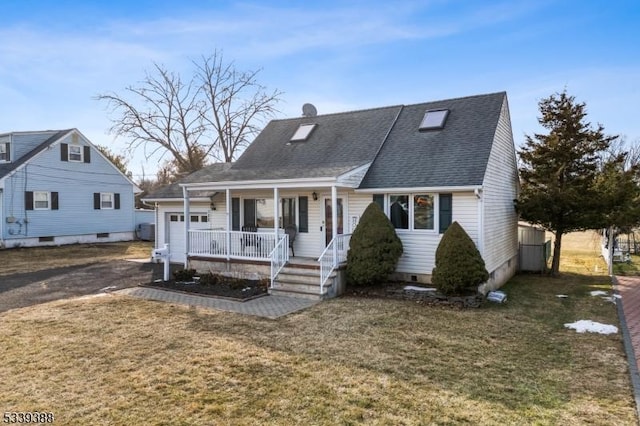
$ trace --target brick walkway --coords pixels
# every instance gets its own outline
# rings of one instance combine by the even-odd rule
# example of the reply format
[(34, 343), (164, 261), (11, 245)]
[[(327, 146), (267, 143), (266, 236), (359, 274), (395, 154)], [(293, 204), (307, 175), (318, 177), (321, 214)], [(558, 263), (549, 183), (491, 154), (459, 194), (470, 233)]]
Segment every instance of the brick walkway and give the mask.
[(631, 277), (617, 276), (617, 288), (618, 292), (622, 298), (622, 306), (625, 320), (631, 342), (635, 355), (636, 366), (640, 367), (640, 290), (640, 277)]
[(281, 296), (266, 296), (244, 302), (207, 297), (145, 287), (135, 287), (118, 291), (118, 293), (140, 298), (199, 307), (237, 313), (258, 316), (273, 319), (304, 309), (308, 308), (318, 303), (317, 301)]

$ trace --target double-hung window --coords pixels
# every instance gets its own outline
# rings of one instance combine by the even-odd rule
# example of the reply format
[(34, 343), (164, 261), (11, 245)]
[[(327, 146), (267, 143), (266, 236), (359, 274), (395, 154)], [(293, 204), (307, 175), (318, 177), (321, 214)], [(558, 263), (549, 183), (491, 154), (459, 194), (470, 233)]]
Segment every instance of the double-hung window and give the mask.
[[(388, 213), (391, 222), (396, 229), (403, 230), (435, 230), (436, 216), (436, 197), (432, 194), (390, 194), (388, 197)], [(379, 204), (381, 200), (378, 199)]]
[(34, 205), (33, 203), (34, 210), (50, 210), (50, 193), (42, 191), (33, 191), (33, 199)]
[(68, 160), (71, 162), (82, 162), (83, 160), (83, 147), (78, 145), (69, 145), (68, 148)]
[(6, 162), (10, 161), (10, 152), (9, 143), (0, 143), (0, 162)]
[(112, 209), (114, 208), (113, 201), (113, 193), (101, 193), (100, 196), (101, 203), (100, 204), (100, 208), (103, 209)]

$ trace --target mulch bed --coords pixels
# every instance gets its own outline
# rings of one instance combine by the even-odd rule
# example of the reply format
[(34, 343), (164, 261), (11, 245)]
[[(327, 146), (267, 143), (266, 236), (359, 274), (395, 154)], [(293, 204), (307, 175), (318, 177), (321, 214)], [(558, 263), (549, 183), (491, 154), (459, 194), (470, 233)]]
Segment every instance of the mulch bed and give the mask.
[(268, 290), (268, 283), (263, 280), (255, 280), (234, 278), (226, 282), (218, 282), (214, 284), (202, 284), (196, 281), (182, 281), (170, 280), (165, 282), (158, 280), (145, 286), (199, 295), (210, 296), (241, 301), (245, 301), (266, 295)]
[(387, 298), (401, 300), (411, 300), (421, 304), (440, 306), (446, 306), (458, 308), (475, 308), (480, 307), (485, 298), (480, 294), (471, 294), (459, 296), (446, 296), (434, 291), (404, 290), (406, 286), (430, 288), (428, 286), (420, 285), (416, 285), (416, 283), (398, 282), (393, 282), (386, 285), (354, 288), (347, 288), (346, 294), (357, 297)]

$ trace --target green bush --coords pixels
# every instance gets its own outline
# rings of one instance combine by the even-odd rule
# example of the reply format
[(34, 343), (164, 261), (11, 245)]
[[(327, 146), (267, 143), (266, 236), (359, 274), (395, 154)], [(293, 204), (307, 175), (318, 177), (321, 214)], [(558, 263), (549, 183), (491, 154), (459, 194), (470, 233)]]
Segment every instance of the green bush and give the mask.
[(397, 235), (393, 226), (387, 217), (376, 203), (371, 203), (364, 212), (350, 240), (349, 250), (347, 256), (347, 266), (346, 271), (348, 284), (358, 286), (380, 284), (387, 280), (389, 275), (395, 270), (398, 261), (403, 252), (402, 242)]
[(484, 261), (471, 238), (457, 222), (453, 222), (444, 234), (436, 250), (435, 267), (432, 272), (432, 284), (441, 292), (446, 295), (460, 294), (470, 290), (477, 290), (477, 286), (487, 281), (489, 277)]

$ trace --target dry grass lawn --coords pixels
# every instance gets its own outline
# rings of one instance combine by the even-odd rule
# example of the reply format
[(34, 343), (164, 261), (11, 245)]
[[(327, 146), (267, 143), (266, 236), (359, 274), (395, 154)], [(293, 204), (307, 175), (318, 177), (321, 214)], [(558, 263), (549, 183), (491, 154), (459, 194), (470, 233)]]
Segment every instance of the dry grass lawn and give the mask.
[[(389, 424), (555, 424), (636, 424), (635, 409), (621, 335), (578, 334), (563, 327), (564, 323), (585, 319), (618, 325), (615, 305), (588, 294), (593, 289), (610, 290), (609, 278), (593, 274), (594, 268), (586, 264), (577, 266), (591, 271), (555, 279), (534, 275), (518, 276), (503, 288), (509, 295), (509, 303), (468, 310), (433, 308), (411, 302), (345, 297), (324, 302), (278, 321), (132, 299), (115, 294), (51, 303), (0, 314), (0, 404), (4, 411), (54, 411), (57, 424), (73, 425), (128, 424), (202, 425), (219, 424)], [(569, 295), (566, 300), (555, 297), (561, 293)]]
[(0, 276), (26, 272), (31, 272), (65, 266), (71, 266), (113, 260), (137, 258), (150, 258), (153, 243), (140, 241), (128, 242), (101, 243), (91, 244), (76, 244), (62, 246), (0, 249)]

